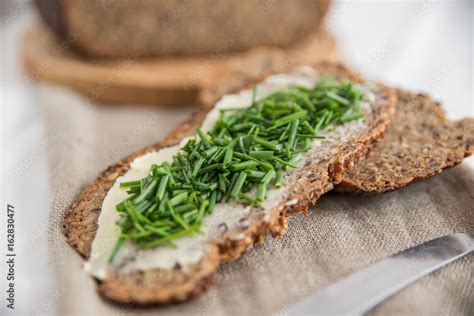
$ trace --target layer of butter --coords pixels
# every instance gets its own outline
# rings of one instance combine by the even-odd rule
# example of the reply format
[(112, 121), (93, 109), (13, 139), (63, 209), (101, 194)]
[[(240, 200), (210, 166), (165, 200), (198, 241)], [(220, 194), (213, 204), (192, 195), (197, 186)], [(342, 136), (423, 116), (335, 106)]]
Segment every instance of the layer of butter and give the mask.
[[(165, 161), (171, 161), (172, 157), (189, 138), (185, 138), (180, 144), (149, 153), (137, 158), (131, 163), (129, 171), (117, 179), (104, 200), (98, 222), (98, 229), (92, 245), (90, 260), (85, 263), (85, 270), (98, 279), (105, 279), (111, 269), (124, 273), (155, 268), (171, 269), (178, 265), (184, 269), (189, 265), (198, 262), (204, 254), (206, 243), (213, 238), (222, 233), (223, 229), (232, 229), (241, 224), (252, 210), (237, 203), (221, 203), (217, 204), (213, 213), (205, 218), (203, 226), (204, 235), (187, 236), (180, 238), (175, 241), (177, 248), (159, 247), (152, 249), (140, 250), (130, 241), (125, 242), (112, 265), (107, 262), (121, 229), (114, 223), (119, 219), (119, 215), (114, 206), (128, 197), (125, 190), (119, 188), (119, 182), (139, 179), (146, 176), (152, 164), (159, 164)], [(257, 100), (295, 83), (311, 88), (319, 77), (312, 67), (301, 67), (290, 73), (277, 75), (269, 77), (257, 87)], [(251, 103), (252, 97), (252, 90), (248, 89), (239, 93), (224, 96), (208, 114), (202, 123), (201, 130), (208, 131), (213, 127), (219, 116), (219, 110), (224, 109), (248, 107)], [(318, 140), (314, 142), (310, 151), (299, 163), (302, 164), (312, 156), (311, 152), (317, 149), (322, 157), (329, 154), (330, 147), (323, 150), (325, 142), (328, 146), (331, 141), (340, 141), (353, 131), (363, 127), (362, 119), (338, 127), (328, 135), (328, 139), (322, 141)], [(282, 200), (286, 198), (288, 190), (284, 185), (282, 188), (269, 190), (266, 199), (260, 206), (268, 216), (271, 209), (279, 205)]]

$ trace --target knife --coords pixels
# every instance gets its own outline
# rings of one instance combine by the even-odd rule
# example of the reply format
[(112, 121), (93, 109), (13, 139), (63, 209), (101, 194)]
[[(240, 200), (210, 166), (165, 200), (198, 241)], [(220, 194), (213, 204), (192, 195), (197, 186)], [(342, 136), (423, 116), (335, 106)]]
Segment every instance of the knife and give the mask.
[(368, 267), (361, 270), (289, 307), (285, 314), (290, 315), (359, 315), (363, 314), (403, 288), (424, 276), (474, 251), (474, 235), (466, 233), (457, 233), (431, 240), (388, 257)]

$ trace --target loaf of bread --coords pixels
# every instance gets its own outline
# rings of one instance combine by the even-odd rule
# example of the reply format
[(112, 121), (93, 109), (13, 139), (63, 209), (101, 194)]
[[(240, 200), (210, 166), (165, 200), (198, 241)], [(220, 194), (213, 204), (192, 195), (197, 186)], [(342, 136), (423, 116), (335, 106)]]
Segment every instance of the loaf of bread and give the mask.
[(193, 1), (189, 0), (83, 0), (79, 1), (69, 0), (35, 0), (44, 22), (61, 38), (69, 41), (71, 46), (85, 55), (96, 57), (135, 57), (184, 54), (202, 54), (209, 53), (218, 56), (225, 53), (247, 49), (259, 45), (277, 46), (285, 47), (303, 38), (317, 28), (328, 8), (330, 0), (228, 0), (224, 1), (210, 0)]

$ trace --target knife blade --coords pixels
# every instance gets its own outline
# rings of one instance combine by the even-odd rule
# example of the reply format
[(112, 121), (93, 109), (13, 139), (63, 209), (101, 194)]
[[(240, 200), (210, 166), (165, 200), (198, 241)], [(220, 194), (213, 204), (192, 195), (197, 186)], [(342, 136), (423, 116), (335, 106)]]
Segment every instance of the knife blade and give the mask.
[(384, 300), (403, 288), (424, 276), (474, 251), (474, 235), (466, 233), (457, 233), (434, 239), (395, 254), (359, 271), (289, 307), (285, 314), (290, 315), (359, 315), (368, 311)]

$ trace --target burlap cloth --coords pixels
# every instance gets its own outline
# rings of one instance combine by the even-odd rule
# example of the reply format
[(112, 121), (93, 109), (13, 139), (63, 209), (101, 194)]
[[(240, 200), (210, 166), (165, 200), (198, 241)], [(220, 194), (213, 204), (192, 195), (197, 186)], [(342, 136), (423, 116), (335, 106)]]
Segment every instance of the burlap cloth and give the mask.
[[(215, 287), (203, 296), (183, 304), (142, 309), (114, 305), (103, 300), (96, 294), (94, 281), (82, 269), (82, 258), (66, 244), (60, 230), (60, 221), (68, 205), (96, 176), (98, 172), (125, 155), (145, 145), (162, 139), (170, 129), (184, 119), (193, 109), (175, 109), (98, 106), (62, 89), (43, 86), (39, 89), (42, 110), (47, 128), (47, 142), (50, 167), (51, 203), (49, 246), (56, 286), (51, 303), (58, 314), (144, 314), (151, 313), (224, 315), (263, 315), (284, 313), (288, 305), (380, 259), (416, 244), (450, 233), (461, 232), (474, 233), (474, 172), (468, 165), (461, 165), (431, 178), (395, 192), (370, 196), (358, 196), (331, 194), (324, 196), (308, 217), (299, 216), (290, 219), (288, 233), (280, 238), (268, 238), (236, 262), (222, 266), (215, 278)], [(369, 313), (383, 315), (474, 315), (474, 256), (468, 256), (404, 289), (374, 309)]]

